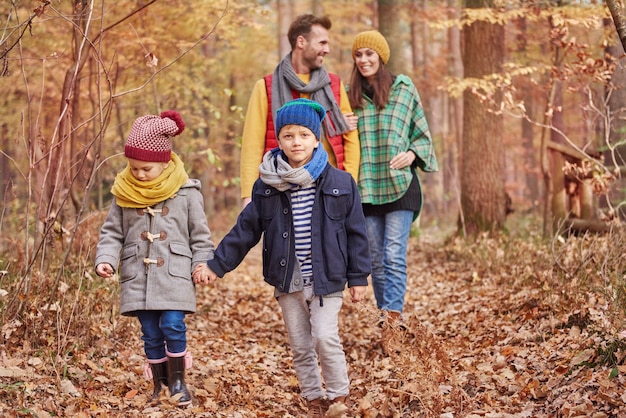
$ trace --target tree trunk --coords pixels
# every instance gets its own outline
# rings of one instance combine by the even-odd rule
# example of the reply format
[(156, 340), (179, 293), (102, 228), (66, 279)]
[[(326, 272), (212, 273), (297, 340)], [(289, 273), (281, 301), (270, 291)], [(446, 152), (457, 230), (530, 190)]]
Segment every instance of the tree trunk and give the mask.
[[(615, 69), (611, 76), (611, 86), (607, 85), (605, 93), (608, 107), (607, 112), (611, 115), (610, 126), (603, 127), (607, 131), (604, 136), (606, 141), (614, 147), (621, 142), (626, 130), (626, 70), (624, 61), (619, 59), (624, 57), (624, 49), (620, 44), (607, 46), (606, 51), (606, 58), (614, 61)], [(626, 181), (622, 178), (617, 178), (615, 187), (612, 187), (608, 196), (603, 196), (601, 200), (601, 204), (603, 208), (607, 208), (611, 202), (620, 202), (626, 199)], [(621, 145), (613, 149), (610, 147), (605, 147), (604, 160), (607, 165), (616, 167), (623, 166), (626, 162), (626, 145)], [(618, 214), (622, 220), (626, 220), (626, 211), (623, 206), (618, 209)], [(611, 23), (606, 18), (605, 26)]]
[[(535, 207), (540, 195), (539, 188), (540, 183), (539, 172), (539, 165), (537, 160), (534, 142), (534, 124), (530, 121), (534, 120), (535, 97), (533, 93), (533, 86), (530, 79), (521, 76), (518, 80), (518, 88), (522, 95), (526, 117), (521, 118), (521, 127), (523, 150), (523, 168), (521, 172), (524, 176), (524, 180), (526, 193), (520, 195), (524, 200), (530, 203), (530, 207)], [(525, 17), (521, 17), (515, 22), (518, 30), (517, 41), (517, 53), (521, 56), (527, 55), (527, 23)]]
[[(467, 89), (463, 95), (464, 112), (463, 117), (463, 144), (461, 172), (461, 184), (462, 230), (463, 234), (474, 235), (482, 231), (495, 231), (503, 228), (506, 218), (506, 197), (504, 185), (504, 152), (502, 136), (503, 123), (502, 117), (489, 110), (499, 108), (501, 101), (501, 93), (495, 92), (491, 97), (492, 102), (482, 100), (478, 95)], [(476, 21), (463, 28), (463, 61), (465, 78), (481, 78), (492, 74), (501, 72), (504, 53), (504, 26), (497, 24), (492, 24), (485, 21)], [(467, 7), (486, 7), (487, 1), (468, 1)]]
[[(449, 102), (447, 107), (448, 121), (447, 123), (448, 131), (445, 136), (444, 144), (447, 148), (442, 153), (445, 162), (443, 165), (444, 169), (442, 173), (444, 181), (444, 190), (450, 192), (450, 196), (454, 199), (454, 205), (455, 211), (450, 213), (457, 213), (461, 210), (460, 203), (460, 193), (459, 174), (463, 135), (463, 99), (447, 96)], [(448, 54), (447, 61), (448, 77), (462, 78), (463, 74), (463, 66), (461, 52), (461, 32), (458, 26), (452, 26), (448, 31)], [(456, 4), (457, 0), (447, 0), (448, 12), (448, 18), (452, 20), (460, 18), (460, 11)]]
[[(572, 212), (572, 202), (568, 197), (567, 191), (565, 185), (565, 176), (563, 172), (563, 167), (566, 160), (564, 153), (553, 148), (549, 151), (551, 157), (552, 187), (552, 230), (556, 231), (560, 230), (564, 221), (569, 218)], [(554, 88), (554, 94), (552, 100), (552, 106), (554, 110), (552, 116), (551, 123), (555, 129), (550, 129), (550, 138), (552, 143), (557, 144), (563, 144), (563, 138), (561, 132), (563, 132), (564, 125), (562, 108), (563, 104), (563, 89), (562, 82), (556, 80)]]
[(617, 33), (622, 45), (623, 49), (626, 50), (626, 20), (623, 15), (623, 12), (620, 0), (606, 0), (607, 5), (610, 11)]
[(293, 16), (293, 6), (291, 0), (277, 0), (277, 12), (278, 24), (279, 54), (278, 61), (283, 60), (281, 59), (292, 50), (287, 36), (289, 27), (295, 16)]
[(379, 31), (385, 36), (390, 48), (390, 58), (388, 66), (393, 73), (398, 74), (407, 72), (406, 64), (407, 60), (404, 59), (403, 44), (404, 39), (400, 30), (401, 22), (401, 7), (398, 0), (378, 0), (378, 13)]

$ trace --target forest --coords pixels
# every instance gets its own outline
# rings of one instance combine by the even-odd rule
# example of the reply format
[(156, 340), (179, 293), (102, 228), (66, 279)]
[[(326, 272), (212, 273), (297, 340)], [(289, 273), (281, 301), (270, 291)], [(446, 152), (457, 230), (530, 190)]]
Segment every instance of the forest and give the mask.
[(189, 1), (13, 0), (0, 3), (4, 23), (0, 37), (0, 252), (0, 415), (11, 417), (94, 416), (297, 417), (305, 414), (279, 309), (262, 277), (259, 247), (254, 249), (239, 268), (211, 286), (197, 287), (198, 311), (186, 321), (194, 363), (187, 378), (194, 397), (192, 405), (182, 409), (164, 399), (158, 406), (148, 404), (150, 382), (144, 378), (141, 333), (138, 320), (119, 315), (119, 283), (96, 276), (93, 261), (99, 232), (109, 207), (114, 176), (127, 164), (122, 151), (132, 123), (139, 116), (174, 109), (184, 117), (186, 130), (172, 142), (190, 177), (201, 180), (207, 219), (216, 245), (233, 224), (241, 208), (239, 181), (240, 142), (249, 96), (256, 81), (271, 72), (290, 48), (285, 35), (290, 22), (302, 12), (331, 17), (330, 52), (323, 65), (347, 83), (352, 70), (351, 40), (362, 30), (377, 29), (389, 39), (392, 73), (409, 75), (420, 93), (436, 150), (440, 171), (420, 174), (424, 190), (425, 208), (413, 225), (409, 248), (408, 333), (397, 333), (396, 350), (386, 357), (381, 351), (372, 292), (360, 304), (345, 303), (339, 320), (352, 383), (350, 410), (328, 415), (369, 417), (626, 417), (626, 233), (625, 229), (626, 113), (625, 20), (620, 0), (193, 0)]

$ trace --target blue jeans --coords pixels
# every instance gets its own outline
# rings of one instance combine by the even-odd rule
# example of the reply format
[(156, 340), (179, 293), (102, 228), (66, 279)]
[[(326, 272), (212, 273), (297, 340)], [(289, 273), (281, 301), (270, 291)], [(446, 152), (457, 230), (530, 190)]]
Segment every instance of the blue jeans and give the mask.
[(407, 282), (407, 254), (408, 240), (413, 219), (413, 212), (408, 210), (401, 210), (388, 213), (383, 216), (365, 216), (371, 258), (372, 272), (372, 284), (378, 309), (390, 311), (402, 312), (403, 308)]
[(169, 353), (176, 354), (186, 352), (186, 336), (185, 313), (181, 311), (163, 310), (165, 311), (138, 311), (137, 316), (140, 322), (143, 335), (144, 349), (146, 356), (149, 360), (158, 360), (166, 357), (166, 348)]

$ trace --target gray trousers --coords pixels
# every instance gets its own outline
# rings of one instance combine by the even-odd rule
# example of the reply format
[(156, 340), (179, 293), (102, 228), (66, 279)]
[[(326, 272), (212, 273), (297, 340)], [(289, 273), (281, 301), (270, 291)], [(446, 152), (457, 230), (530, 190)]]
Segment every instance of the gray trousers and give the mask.
[[(308, 400), (318, 399), (326, 395), (331, 400), (349, 393), (349, 381), (344, 351), (338, 334), (338, 315), (341, 308), (343, 299), (339, 297), (323, 297), (323, 306), (320, 306), (320, 298), (313, 295), (313, 287), (305, 287), (303, 291), (279, 295), (278, 300), (286, 326), (296, 374), (298, 378), (303, 397)], [(322, 384), (322, 374), (326, 389), (325, 393)]]

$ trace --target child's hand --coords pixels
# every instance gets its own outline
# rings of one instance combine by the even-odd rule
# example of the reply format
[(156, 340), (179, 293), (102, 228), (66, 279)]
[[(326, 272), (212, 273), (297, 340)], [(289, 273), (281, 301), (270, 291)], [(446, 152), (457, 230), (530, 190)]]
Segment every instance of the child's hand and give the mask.
[(351, 298), (353, 303), (359, 302), (363, 300), (366, 292), (367, 286), (354, 286), (349, 289), (350, 290)]
[(105, 278), (109, 278), (112, 277), (115, 271), (111, 265), (107, 263), (101, 263), (96, 266), (96, 273), (100, 276)]
[(217, 280), (217, 275), (210, 269), (206, 263), (199, 263), (194, 269), (192, 276), (195, 284), (208, 284), (212, 283)]

